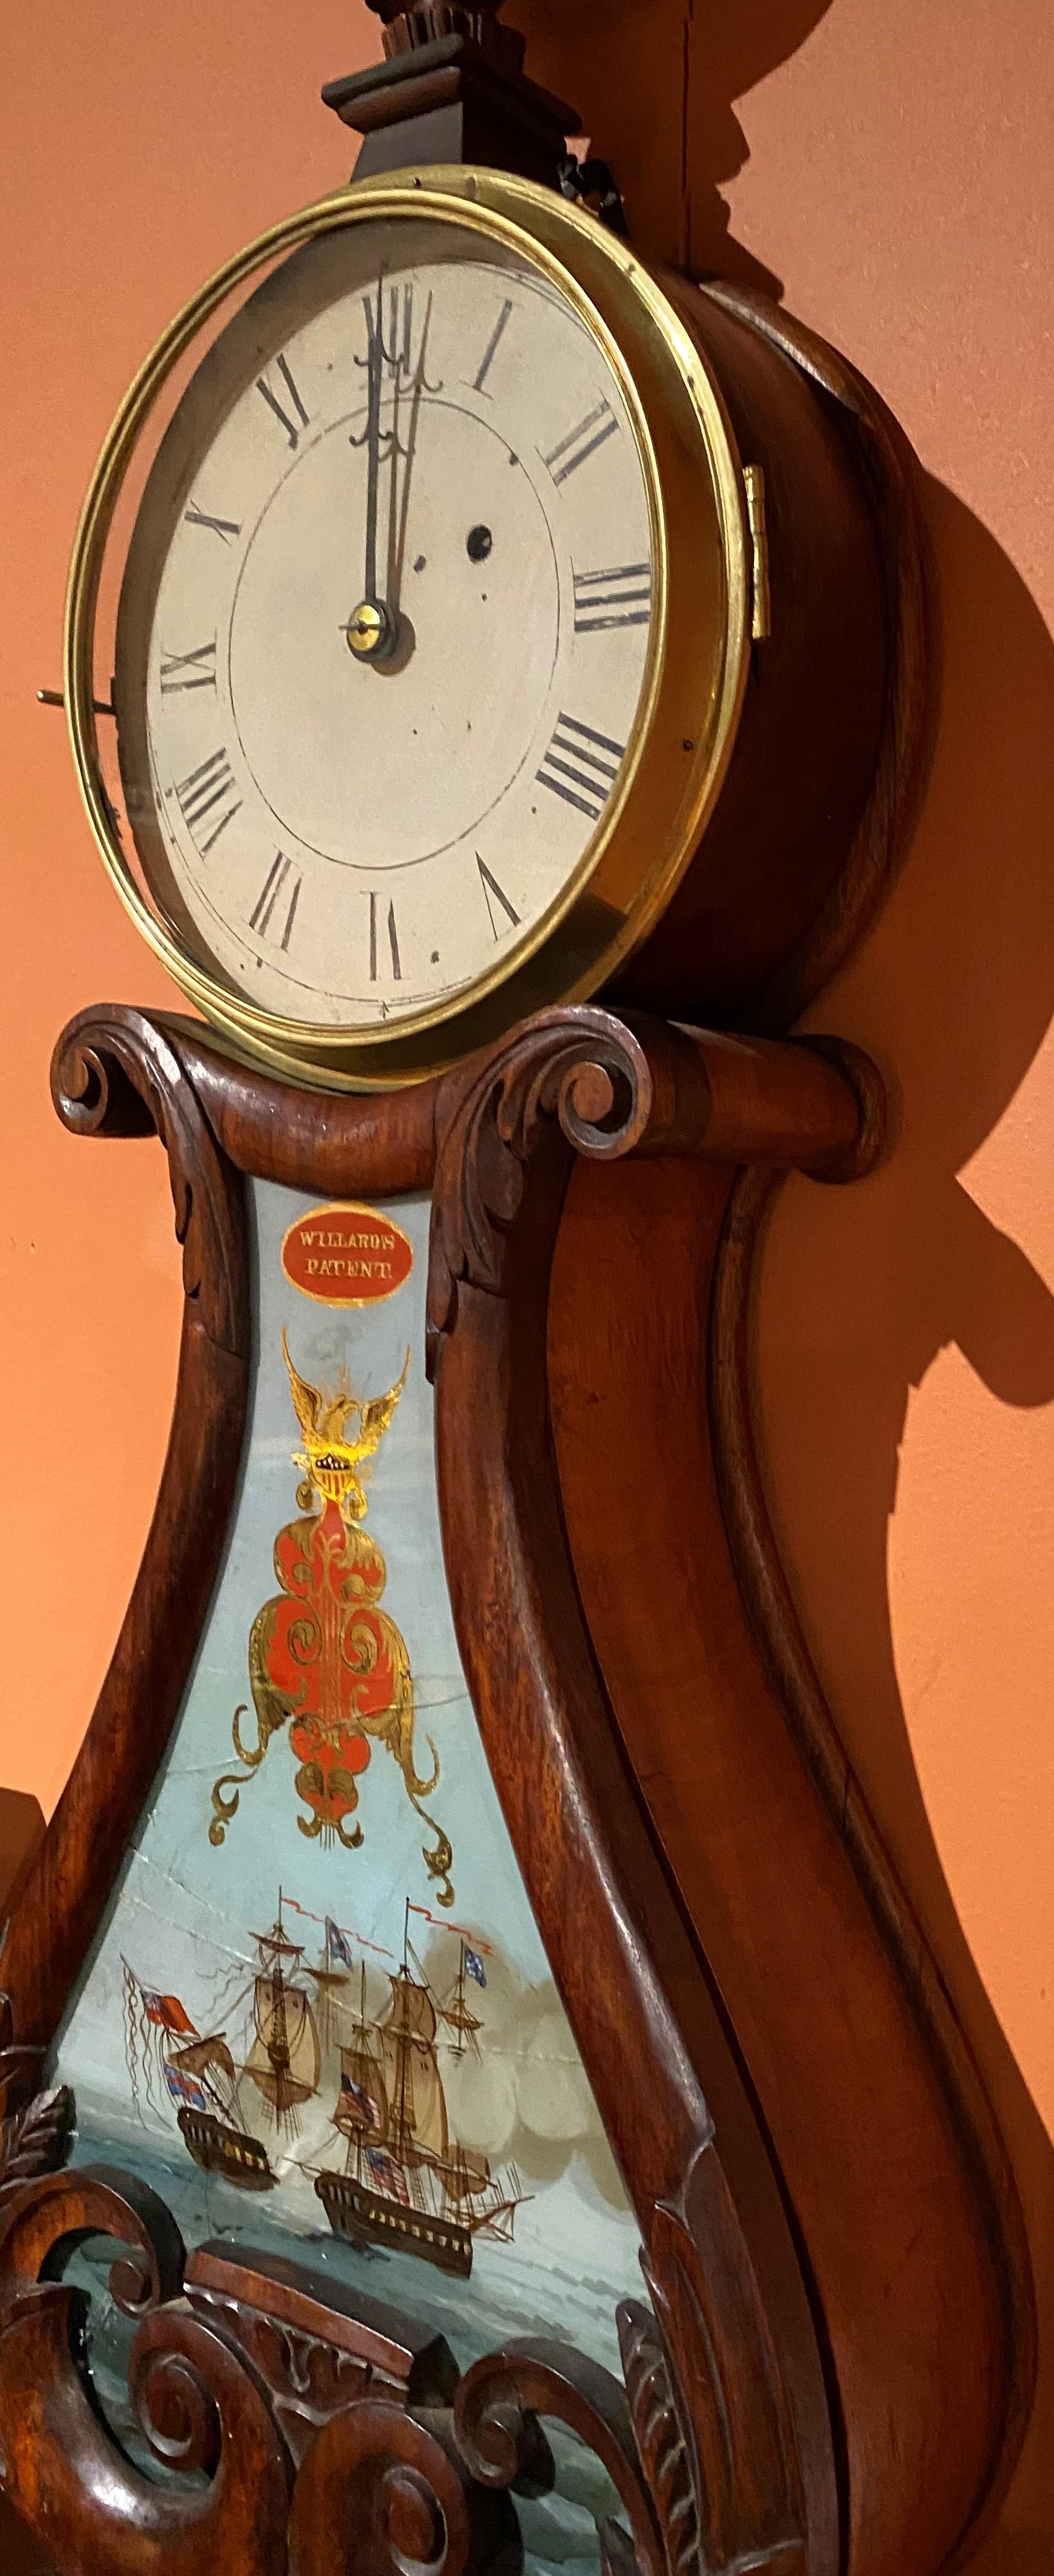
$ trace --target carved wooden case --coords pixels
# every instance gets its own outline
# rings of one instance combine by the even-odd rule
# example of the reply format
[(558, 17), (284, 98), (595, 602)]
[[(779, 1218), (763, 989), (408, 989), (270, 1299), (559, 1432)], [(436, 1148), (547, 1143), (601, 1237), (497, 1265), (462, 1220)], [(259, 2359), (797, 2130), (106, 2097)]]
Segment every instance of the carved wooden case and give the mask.
[[(882, 1145), (882, 1089), (866, 1061), (835, 1042), (736, 1040), (584, 1007), (544, 1012), (457, 1074), (383, 1100), (296, 1093), (225, 1058), (190, 1024), (123, 1010), (84, 1013), (59, 1042), (53, 1076), (59, 1114), (85, 1136), (159, 1135), (167, 1154), (184, 1268), (184, 1325), (171, 1445), (140, 1575), (87, 1741), (7, 1930), (0, 2267), (0, 2451), (7, 2494), (63, 2570), (443, 2570), (521, 2561), (520, 2515), (554, 2480), (547, 2423), (585, 2442), (616, 2491), (601, 2543), (609, 2570), (930, 2576), (962, 2550), (1004, 2483), (1030, 2399), (1032, 2305), (1016, 2200), (976, 2073), (825, 1708), (774, 1553), (751, 1434), (748, 1360), (750, 1280), (767, 1204), (788, 1168), (840, 1185), (865, 1173)], [(254, 1366), (244, 1177), (343, 1204), (431, 1196), (428, 1316), (439, 1505), (451, 1611), (475, 1718), (533, 1915), (641, 2236), (641, 2289), (618, 2309), (622, 2375), (569, 2341), (558, 2303), (546, 2332), (476, 2356), (371, 2293), (240, 2241), (186, 2243), (162, 2198), (133, 2173), (64, 2161), (76, 2115), (47, 2054), (108, 1907), (174, 1728), (228, 1538)], [(76, 2246), (101, 2233), (121, 2242), (109, 2296), (133, 2328), (123, 2435), (99, 2402), (84, 2292), (63, 2275)]]
[[(790, 614), (751, 679), (739, 747), (713, 830), (662, 923), (622, 976), (617, 1006), (544, 1009), (446, 1076), (382, 1097), (297, 1090), (233, 1059), (190, 1022), (119, 1008), (84, 1012), (58, 1042), (52, 1076), (58, 1115), (85, 1137), (158, 1136), (167, 1156), (186, 1291), (176, 1404), (163, 1480), (133, 1597), (83, 1750), (6, 1926), (0, 2030), (0, 2487), (63, 2576), (500, 2576), (599, 2559), (609, 2576), (932, 2576), (967, 2557), (1013, 2468), (1032, 2398), (1032, 2289), (1015, 2189), (975, 2068), (826, 1707), (776, 1555), (755, 1452), (750, 1399), (750, 1299), (768, 1207), (787, 1170), (827, 1187), (864, 1182), (885, 1141), (880, 1076), (851, 1046), (779, 1035), (854, 947), (884, 895), (914, 807), (928, 718), (924, 593), (908, 465), (881, 404), (830, 350), (758, 298), (667, 279), (722, 367), (771, 485), (773, 561)], [(485, 2333), (468, 2296), (470, 2209), (502, 2201), (485, 2160), (452, 2149), (429, 2067), (436, 2013), (409, 1924), (461, 1938), (454, 2029), (470, 2044), (492, 1962), (458, 1896), (466, 1798), (481, 1813), (554, 1992), (555, 2052), (584, 2096), (631, 2266), (575, 2302), (573, 2246)], [(339, 2265), (321, 2217), (290, 2246), (267, 2222), (270, 2156), (241, 2113), (226, 1988), (205, 2030), (186, 2012), (164, 1906), (224, 1910), (222, 1867), (300, 1735), (295, 1791), (273, 1873), (328, 1844), (347, 1890), (345, 1925), (319, 1912), (318, 1998), (360, 1979), (359, 2038), (341, 2045), (337, 2128), (388, 2169), (370, 2238), (355, 2198)], [(381, 1383), (313, 1383), (306, 1345), (262, 1336), (261, 1192), (385, 1226), (427, 1272), (427, 1308), (409, 1385), (475, 1782), (444, 1812), (399, 1615), (363, 1477), (407, 1392), (394, 1343)], [(465, 157), (555, 181), (571, 114), (520, 78), (521, 45), (482, 7), (383, 4), (388, 65), (331, 87), (330, 105), (367, 135), (361, 170)], [(157, 2077), (185, 2170), (233, 2172), (245, 2208), (220, 2225), (137, 2154), (133, 2115), (106, 2149), (65, 2078), (70, 2028), (109, 1959), (128, 2018), (130, 2099)], [(271, 1443), (303, 1517), (268, 1535), (278, 1590), (218, 1657), (216, 1762), (180, 1750), (193, 1692), (213, 1687), (207, 1643), (237, 1552), (265, 1367), (297, 1416)], [(311, 2018), (281, 1982), (308, 1915), (291, 1885), (254, 1894), (265, 2013), (243, 2068), (281, 2116), (318, 2091)], [(309, 1556), (328, 1547), (361, 1626), (356, 1674), (386, 1682), (355, 1744), (300, 1692)], [(182, 1765), (221, 1876), (163, 1894), (151, 1963), (120, 1955), (120, 1906)], [(373, 1794), (385, 1782), (417, 1839), (401, 1962), (377, 1929), (348, 1949)], [(403, 2091), (381, 2139), (366, 2034), (367, 1952), (385, 1959)], [(456, 2210), (439, 2228), (388, 2152), (411, 2131)], [(746, 1020), (763, 1038), (673, 1025), (636, 1009)], [(422, 2282), (392, 2298), (385, 2224)], [(792, 510), (798, 447), (824, 460)], [(407, 2113), (407, 2062), (431, 2104)], [(579, 2523), (544, 2522), (573, 2488)], [(531, 2177), (501, 2204), (511, 2230)]]

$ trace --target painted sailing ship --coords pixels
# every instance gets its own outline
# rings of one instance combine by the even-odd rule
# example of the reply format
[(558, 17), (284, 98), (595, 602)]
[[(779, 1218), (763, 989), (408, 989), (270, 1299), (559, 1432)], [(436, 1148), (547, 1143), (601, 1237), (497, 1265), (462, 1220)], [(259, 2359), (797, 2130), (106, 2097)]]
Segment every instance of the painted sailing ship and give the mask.
[(467, 2003), (466, 1981), (486, 1982), (480, 1953), (460, 1934), (460, 1968), (448, 1997), (438, 2000), (410, 1947), (406, 1905), (402, 1964), (389, 1979), (391, 1997), (379, 2021), (367, 2016), (364, 1964), (360, 1972), (359, 2007), (349, 2043), (340, 2046), (340, 2082), (331, 2121), (345, 2148), (344, 2167), (319, 2171), (314, 2182), (333, 2231), (360, 2245), (367, 2242), (398, 2247), (463, 2278), (470, 2274), (476, 2237), (512, 2241), (516, 2209), (526, 2196), (514, 2167), (493, 2177), (487, 2158), (452, 2135), (437, 2049), (440, 2024), (455, 2035), (448, 2044), (459, 2058), (469, 2046), (478, 2054), (481, 2022)]
[(126, 2048), (134, 2095), (137, 2099), (139, 2058), (157, 2065), (176, 2112), (178, 2126), (186, 2147), (199, 2166), (243, 2189), (266, 2190), (277, 2181), (266, 2148), (249, 2126), (242, 2095), (246, 2083), (262, 2097), (277, 2133), (295, 2137), (300, 2106), (317, 2094), (322, 2061), (318, 2029), (310, 1995), (302, 1980), (303, 1947), (285, 1933), (281, 1891), (276, 1922), (269, 1933), (254, 1935), (258, 1964), (250, 1985), (231, 2008), (236, 2015), (250, 2005), (248, 2047), (236, 2057), (224, 2029), (200, 2033), (179, 1997), (144, 1986), (126, 1961), (124, 1965)]

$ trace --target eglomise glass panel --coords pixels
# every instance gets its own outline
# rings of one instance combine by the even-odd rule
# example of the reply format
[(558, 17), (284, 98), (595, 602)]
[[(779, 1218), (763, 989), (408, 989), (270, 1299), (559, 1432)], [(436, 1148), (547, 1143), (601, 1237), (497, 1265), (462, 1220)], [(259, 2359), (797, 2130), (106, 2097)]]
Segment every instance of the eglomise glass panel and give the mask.
[[(551, 1974), (489, 1774), (457, 1654), (443, 1568), (423, 1341), (427, 1198), (320, 1209), (301, 1193), (252, 1184), (258, 1352), (241, 1484), (221, 1572), (181, 1715), (56, 2047), (56, 2078), (76, 2088), (79, 2161), (116, 2160), (162, 2193), (190, 2245), (218, 2236), (288, 2255), (443, 2332), (461, 2364), (515, 2337), (554, 2333), (616, 2367), (615, 2305), (640, 2288), (639, 2237)], [(597, 2461), (564, 2444), (556, 2495), (527, 2511), (527, 2540), (555, 2560), (593, 2554), (595, 2515), (610, 2506)]]

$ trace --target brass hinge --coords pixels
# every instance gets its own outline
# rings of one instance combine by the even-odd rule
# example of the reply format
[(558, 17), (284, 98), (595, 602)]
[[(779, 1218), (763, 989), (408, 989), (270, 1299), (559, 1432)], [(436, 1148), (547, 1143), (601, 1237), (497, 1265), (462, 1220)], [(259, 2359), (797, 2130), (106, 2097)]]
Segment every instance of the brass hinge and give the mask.
[(764, 470), (758, 464), (747, 464), (743, 470), (752, 555), (752, 602), (751, 633), (753, 642), (763, 641), (771, 636), (771, 601)]

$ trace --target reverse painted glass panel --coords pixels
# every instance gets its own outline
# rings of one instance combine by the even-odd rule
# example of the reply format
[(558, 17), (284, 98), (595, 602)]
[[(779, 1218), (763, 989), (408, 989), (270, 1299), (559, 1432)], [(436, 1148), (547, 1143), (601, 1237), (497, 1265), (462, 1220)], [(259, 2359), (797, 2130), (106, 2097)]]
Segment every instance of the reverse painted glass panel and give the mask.
[(77, 2092), (80, 2157), (114, 2154), (159, 2184), (190, 2241), (222, 2233), (296, 2252), (444, 2329), (461, 2361), (517, 2332), (557, 2332), (613, 2362), (615, 2302), (639, 2290), (638, 2241), (579, 2055), (557, 1997), (483, 1755), (457, 1652), (443, 1572), (422, 1330), (428, 1201), (318, 1212), (303, 1196), (261, 1183), (254, 1188), (258, 1352), (243, 1475), (222, 1572), (170, 1752), (57, 2047), (58, 2072)]

